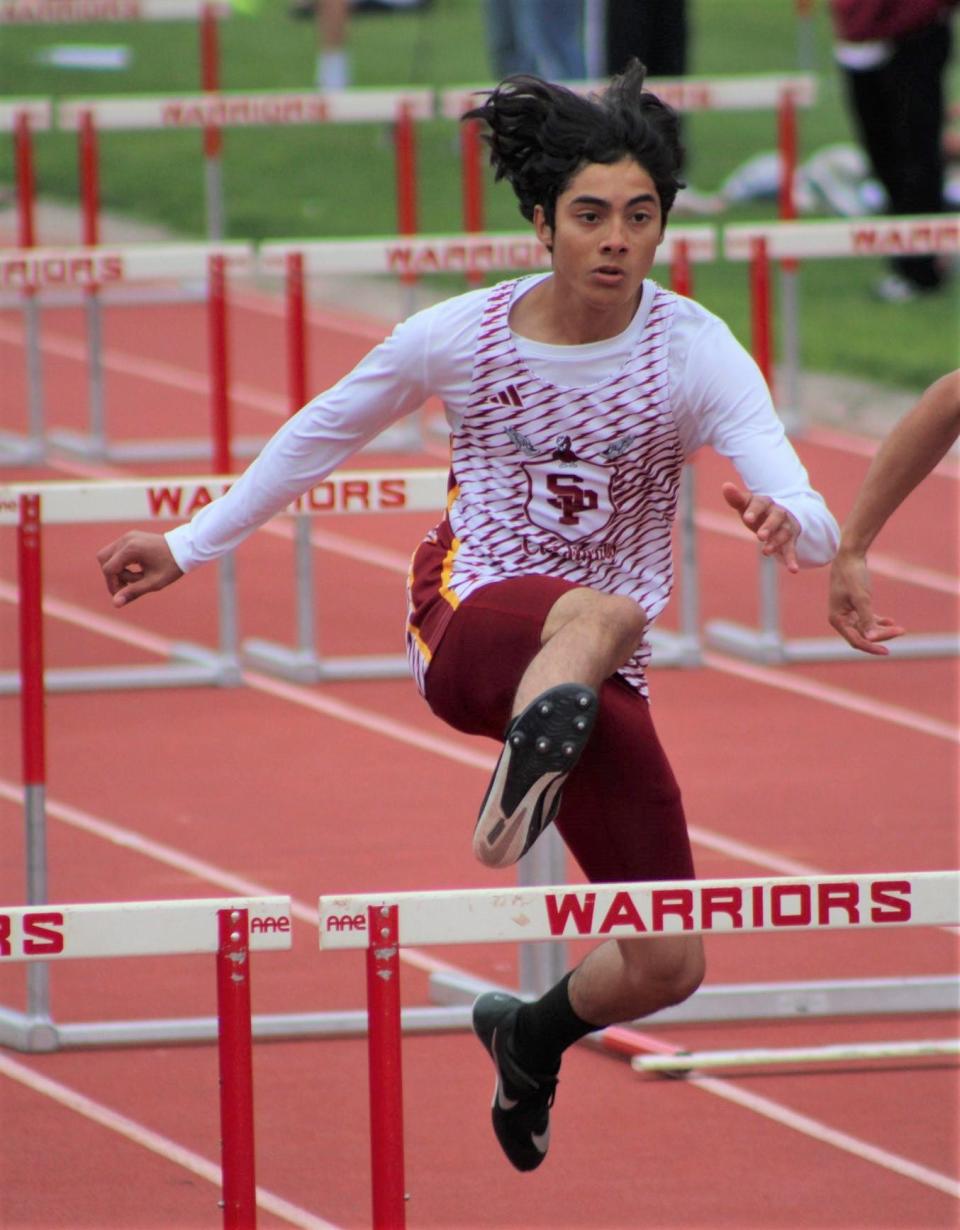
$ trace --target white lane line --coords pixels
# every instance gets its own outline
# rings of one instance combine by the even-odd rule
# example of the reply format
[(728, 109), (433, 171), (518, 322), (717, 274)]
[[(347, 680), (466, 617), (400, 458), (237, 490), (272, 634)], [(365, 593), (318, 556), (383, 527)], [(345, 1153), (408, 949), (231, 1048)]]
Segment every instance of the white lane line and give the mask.
[[(102, 362), (105, 370), (157, 383), (162, 386), (205, 397), (211, 392), (209, 375), (167, 361), (150, 359), (112, 347), (105, 347), (102, 352)], [(261, 411), (275, 418), (285, 419), (290, 412), (287, 398), (247, 383), (233, 380), (230, 385), (230, 402)], [(55, 357), (82, 363), (87, 362), (87, 347), (84, 341), (49, 331), (43, 334), (42, 349)], [(17, 331), (0, 323), (0, 342), (15, 344)]]
[(890, 723), (952, 743), (960, 743), (960, 729), (956, 725), (926, 716), (915, 711), (796, 674), (756, 665), (709, 651), (703, 654), (704, 664), (717, 671), (798, 695), (868, 717)]
[(770, 1099), (748, 1091), (729, 1081), (695, 1075), (687, 1078), (692, 1085), (832, 1147), (960, 1200), (960, 1182), (950, 1176), (917, 1163), (837, 1129)]
[[(829, 1126), (811, 1117), (802, 1115), (775, 1101), (745, 1092), (728, 1081), (715, 1078), (696, 1077), (691, 1079), (698, 1087), (829, 1145), (913, 1180), (952, 1194), (949, 1186), (954, 1180)], [(274, 890), (148, 838), (55, 800), (47, 800), (47, 811), (52, 817), (115, 844), (135, 851), (197, 877), (206, 883), (216, 884), (242, 895), (274, 895)], [(721, 839), (733, 856), (750, 860), (782, 874), (814, 874), (816, 870), (772, 854), (765, 855), (755, 847)], [(433, 959), (415, 949), (403, 948), (401, 958), (421, 968), (431, 969)], [(317, 911), (301, 902), (293, 901), (293, 914), (314, 927), (318, 922)], [(13, 802), (22, 802), (22, 789), (0, 778), (0, 794)], [(437, 963), (445, 972), (469, 976), (469, 972), (446, 963)], [(712, 839), (713, 835), (702, 829), (698, 837)], [(678, 1049), (673, 1044), (663, 1043), (671, 1049)]]
[[(41, 1074), (0, 1052), (0, 1073), (14, 1081), (173, 1163), (218, 1187), (222, 1185), (221, 1167), (189, 1149), (63, 1084)], [(256, 1186), (257, 1207), (302, 1230), (340, 1230), (335, 1224), (318, 1217), (264, 1188)]]

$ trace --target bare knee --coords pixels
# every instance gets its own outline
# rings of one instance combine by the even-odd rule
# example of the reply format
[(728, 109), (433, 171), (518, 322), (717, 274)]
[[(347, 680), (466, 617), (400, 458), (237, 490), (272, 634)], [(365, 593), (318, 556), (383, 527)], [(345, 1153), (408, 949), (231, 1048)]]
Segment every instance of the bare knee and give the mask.
[(551, 609), (544, 624), (541, 640), (544, 645), (563, 628), (574, 621), (613, 648), (613, 656), (624, 662), (636, 652), (642, 641), (647, 621), (643, 609), (632, 599), (619, 595), (606, 594), (584, 587), (569, 591), (558, 599)]

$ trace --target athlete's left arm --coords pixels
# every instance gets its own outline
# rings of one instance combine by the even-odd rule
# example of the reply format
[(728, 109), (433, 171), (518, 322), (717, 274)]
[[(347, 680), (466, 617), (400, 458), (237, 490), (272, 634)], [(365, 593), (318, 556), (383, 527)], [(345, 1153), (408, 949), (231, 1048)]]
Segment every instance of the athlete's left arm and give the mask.
[(791, 570), (828, 564), (836, 552), (840, 530), (821, 495), (815, 490), (776, 413), (765, 382), (755, 362), (722, 322), (712, 317), (701, 325), (690, 345), (677, 395), (686, 448), (708, 444), (734, 464), (742, 484), (725, 483), (722, 496), (758, 540), (764, 553), (777, 557)]

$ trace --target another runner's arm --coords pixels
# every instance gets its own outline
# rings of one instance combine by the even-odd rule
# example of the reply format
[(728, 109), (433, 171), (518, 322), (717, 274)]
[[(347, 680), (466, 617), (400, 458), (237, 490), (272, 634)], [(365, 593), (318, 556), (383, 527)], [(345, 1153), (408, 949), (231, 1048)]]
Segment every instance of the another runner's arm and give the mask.
[[(779, 555), (788, 566), (810, 567), (826, 565), (833, 558), (839, 539), (839, 527), (820, 494), (810, 485), (809, 476), (793, 448), (774, 409), (767, 386), (755, 362), (719, 319), (707, 316), (691, 338), (675, 400), (680, 408), (681, 436), (688, 453), (705, 443), (732, 462), (746, 490), (725, 483), (723, 497), (757, 535), (766, 551)], [(771, 529), (767, 540), (757, 527)]]

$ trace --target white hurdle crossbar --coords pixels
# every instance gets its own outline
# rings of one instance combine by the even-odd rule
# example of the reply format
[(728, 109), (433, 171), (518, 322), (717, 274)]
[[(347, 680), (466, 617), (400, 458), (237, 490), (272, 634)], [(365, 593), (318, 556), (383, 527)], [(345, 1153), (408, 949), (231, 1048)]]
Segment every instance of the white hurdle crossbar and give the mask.
[[(794, 931), (808, 934), (841, 929), (882, 930), (906, 926), (952, 926), (960, 923), (960, 871), (662, 882), (645, 884), (565, 885), (536, 888), (335, 895), (319, 897), (320, 948), (366, 950), (373, 1218), (374, 1230), (394, 1230), (405, 1225), (400, 979), (400, 949), (404, 946), (625, 938), (686, 934), (741, 934), (749, 932)], [(618, 1029), (609, 1049), (631, 1055), (647, 1050), (639, 1036), (631, 1047)]]
[[(947, 215), (734, 225), (724, 228), (724, 256), (729, 261), (748, 261), (751, 265), (751, 297), (755, 324), (767, 339), (773, 335), (769, 320), (769, 302), (759, 289), (766, 285), (767, 262), (940, 253), (953, 256), (960, 252), (960, 215)], [(707, 643), (737, 657), (768, 664), (862, 659), (862, 655), (837, 636), (787, 638), (782, 631), (779, 592), (779, 566), (773, 558), (760, 556), (759, 571), (759, 627), (751, 628), (725, 620), (710, 620), (705, 630)], [(890, 657), (917, 658), (954, 657), (960, 654), (960, 635), (953, 632), (909, 634), (890, 643)]]
[(222, 131), (230, 128), (314, 126), (330, 123), (385, 123), (394, 125), (396, 136), (398, 230), (405, 230), (412, 220), (405, 213), (414, 207), (413, 123), (434, 117), (434, 93), (427, 89), (353, 89), (321, 92), (263, 91), (246, 92), (224, 91), (205, 85), (206, 93), (189, 95), (86, 97), (63, 100), (57, 110), (57, 123), (59, 130), (80, 132), (85, 124), (94, 141), (99, 131), (165, 131), (202, 130), (205, 208), (208, 239), (219, 240), (225, 233), (225, 211), (222, 164)]
[[(0, 906), (0, 962), (46, 963), (72, 959), (193, 954), (216, 954), (217, 1030), (219, 1069), (223, 1224), (226, 1230), (251, 1230), (256, 1224), (256, 1199), (250, 983), (250, 952), (286, 950), (292, 946), (291, 898), (279, 897), (177, 900), (87, 904)], [(51, 1019), (0, 1009), (0, 1044), (26, 1050), (54, 1050), (57, 1045), (57, 1027)]]

